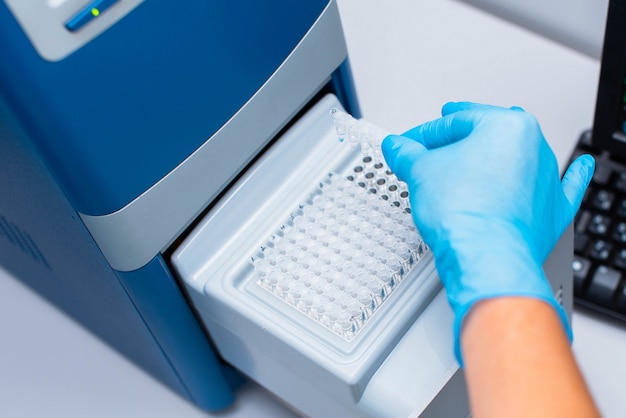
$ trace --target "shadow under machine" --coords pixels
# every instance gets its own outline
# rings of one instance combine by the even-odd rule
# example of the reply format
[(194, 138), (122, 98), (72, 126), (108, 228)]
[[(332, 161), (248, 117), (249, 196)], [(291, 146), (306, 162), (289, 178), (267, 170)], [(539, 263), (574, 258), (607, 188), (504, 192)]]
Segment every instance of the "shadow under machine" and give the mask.
[[(283, 0), (259, 2), (133, 0), (111, 1), (46, 0), (38, 3), (3, 0), (0, 4), (0, 186), (4, 199), (0, 200), (0, 262), (14, 274), (181, 395), (208, 411), (228, 408), (244, 376), (264, 386), (295, 409), (309, 416), (467, 416), (468, 409), (463, 378), (452, 352), (451, 314), (437, 279), (432, 258), (411, 221), (405, 190), (385, 165), (377, 145), (384, 134), (375, 127), (342, 112), (358, 115), (336, 1), (294, 2)], [(545, 267), (555, 289), (571, 313), (571, 245), (559, 245)]]

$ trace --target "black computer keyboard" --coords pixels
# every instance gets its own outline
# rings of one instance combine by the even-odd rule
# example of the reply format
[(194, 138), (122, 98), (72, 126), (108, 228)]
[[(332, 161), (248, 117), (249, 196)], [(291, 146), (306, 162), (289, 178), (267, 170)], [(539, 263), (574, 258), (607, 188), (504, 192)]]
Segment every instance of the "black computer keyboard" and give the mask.
[(594, 155), (596, 162), (596, 170), (575, 221), (574, 259), (573, 264), (575, 303), (625, 321), (626, 320), (626, 164), (613, 160), (608, 153), (594, 149), (590, 142), (590, 133), (586, 132), (581, 138), (573, 157), (586, 153)]

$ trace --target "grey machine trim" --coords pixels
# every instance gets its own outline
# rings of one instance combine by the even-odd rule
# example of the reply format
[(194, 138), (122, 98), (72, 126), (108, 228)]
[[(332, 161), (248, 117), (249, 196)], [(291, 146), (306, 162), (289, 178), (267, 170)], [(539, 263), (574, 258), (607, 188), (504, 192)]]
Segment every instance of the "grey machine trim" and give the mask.
[(80, 10), (89, 4), (84, 0), (43, 0), (35, 1), (13, 0), (4, 0), (5, 4), (10, 9), (36, 50), (43, 59), (53, 62), (60, 61), (88, 43), (124, 17), (146, 0), (126, 0), (118, 2), (105, 10), (99, 17), (75, 32), (71, 32), (65, 28), (65, 23)]
[(176, 237), (193, 221), (252, 158), (280, 129), (329, 79), (331, 72), (345, 60), (347, 52), (336, 2), (332, 1), (295, 49), (257, 93), (216, 133), (182, 163), (153, 186), (122, 209), (110, 214), (99, 216), (80, 214), (83, 221), (112, 267), (120, 271), (130, 271), (140, 268), (169, 246)]

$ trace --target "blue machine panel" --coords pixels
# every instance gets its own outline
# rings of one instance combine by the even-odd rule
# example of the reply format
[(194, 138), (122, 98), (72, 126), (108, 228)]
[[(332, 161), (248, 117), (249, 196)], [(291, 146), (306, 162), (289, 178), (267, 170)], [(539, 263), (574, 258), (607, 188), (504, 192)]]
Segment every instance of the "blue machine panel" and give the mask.
[(176, 166), (222, 126), (261, 86), (291, 52), (327, 4), (326, 0), (299, 2), (276, 0), (270, 2), (189, 0), (182, 2), (151, 0), (143, 4), (91, 42), (60, 62), (48, 62), (38, 55), (5, 4), (0, 2), (0, 46), (6, 63), (0, 70), (0, 88), (14, 106), (17, 115), (46, 158), (46, 162), (77, 211), (90, 215), (107, 214), (121, 208), (147, 189)]
[[(290, 1), (162, 0), (114, 2), (94, 0), (100, 7), (91, 18), (72, 21), (85, 8), (84, 2), (65, 16), (56, 8), (54, 17), (62, 29), (60, 38), (48, 39), (44, 27), (35, 38), (50, 41), (43, 46), (63, 46), (47, 55), (39, 44), (31, 44), (38, 21), (50, 27), (49, 16), (37, 14), (42, 2), (26, 4), (16, 0), (0, 0), (0, 147), (0, 194), (12, 197), (0, 201), (0, 263), (20, 279), (178, 393), (205, 409), (218, 410), (227, 407), (234, 398), (233, 390), (242, 382), (241, 374), (218, 358), (163, 257), (215, 195), (210, 191), (197, 202), (184, 193), (172, 199), (172, 190), (182, 189), (197, 178), (189, 168), (190, 160), (208, 170), (210, 179), (217, 178), (215, 160), (242, 157), (241, 162), (224, 167), (219, 186), (240, 174), (249, 160), (302, 109), (326, 92), (335, 93), (347, 108), (358, 115), (336, 4), (328, 0)], [(115, 248), (124, 241), (140, 246), (153, 241), (146, 231), (165, 231), (163, 241), (148, 249), (149, 257), (125, 270), (111, 263), (93, 229), (87, 229), (84, 215), (98, 218), (140, 202), (140, 216), (125, 218), (109, 237)], [(166, 190), (165, 198), (175, 202), (175, 216), (185, 204), (188, 210), (174, 227), (163, 225), (174, 217), (167, 210), (162, 215), (163, 199), (134, 199), (155, 186), (165, 175), (182, 171), (184, 181)], [(132, 8), (97, 34), (93, 30), (122, 4)], [(15, 5), (35, 16), (34, 25), (15, 12)], [(138, 228), (130, 221), (144, 221), (147, 213), (160, 213)], [(203, 155), (208, 138), (211, 152)], [(64, 6), (76, 4), (80, 1), (66, 0)], [(66, 46), (61, 39), (75, 36)], [(270, 119), (258, 109), (269, 109)], [(263, 128), (266, 132), (251, 138)]]
[(123, 273), (112, 270), (99, 251), (92, 238), (57, 186), (18, 126), (5, 102), (0, 98), (0, 194), (12, 199), (0, 199), (0, 263), (29, 286), (73, 317), (83, 325), (178, 393), (204, 408), (214, 410), (226, 408), (234, 399), (233, 388), (237, 386), (240, 376), (234, 377), (231, 369), (219, 363), (201, 328), (160, 256), (139, 270)]

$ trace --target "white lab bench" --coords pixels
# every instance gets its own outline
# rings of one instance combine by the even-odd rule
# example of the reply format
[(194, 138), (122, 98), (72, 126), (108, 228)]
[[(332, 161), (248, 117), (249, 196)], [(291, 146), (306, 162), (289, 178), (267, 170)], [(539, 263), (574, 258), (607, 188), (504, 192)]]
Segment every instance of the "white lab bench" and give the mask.
[[(457, 1), (447, 0), (381, 2), (377, 0), (339, 0), (351, 61), (363, 114), (367, 119), (392, 132), (400, 132), (426, 120), (437, 117), (442, 103), (451, 100), (468, 100), (509, 106), (519, 105), (536, 115), (563, 168), (580, 132), (591, 125), (600, 63), (593, 59)], [(197, 409), (119, 355), (25, 287), (4, 270), (0, 271), (0, 415), (15, 417), (250, 417), (282, 417), (295, 416), (269, 394), (252, 385), (242, 391), (236, 406), (225, 413), (211, 415)], [(606, 417), (623, 416), (621, 383), (626, 373), (626, 327), (576, 310), (573, 319), (575, 353), (600, 408)]]

